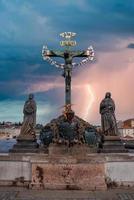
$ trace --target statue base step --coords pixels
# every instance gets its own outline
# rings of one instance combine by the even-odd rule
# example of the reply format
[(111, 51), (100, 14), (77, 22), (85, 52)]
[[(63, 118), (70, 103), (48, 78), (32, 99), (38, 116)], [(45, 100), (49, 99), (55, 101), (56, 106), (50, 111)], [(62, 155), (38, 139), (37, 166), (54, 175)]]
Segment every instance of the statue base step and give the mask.
[(36, 140), (36, 139), (31, 140), (30, 138), (29, 140), (23, 139), (17, 139), (17, 142), (9, 152), (14, 153), (36, 153), (40, 150), (38, 148), (39, 146), (39, 145)]
[(104, 136), (104, 140), (103, 147), (100, 151), (100, 152), (105, 153), (123, 153), (128, 152), (128, 151), (123, 144), (119, 136)]
[(58, 156), (62, 155), (77, 156), (86, 156), (88, 154), (93, 153), (97, 153), (97, 148), (93, 147), (92, 148), (85, 144), (76, 144), (73, 146), (69, 147), (65, 145), (51, 144), (50, 144), (48, 149), (49, 153), (49, 156)]

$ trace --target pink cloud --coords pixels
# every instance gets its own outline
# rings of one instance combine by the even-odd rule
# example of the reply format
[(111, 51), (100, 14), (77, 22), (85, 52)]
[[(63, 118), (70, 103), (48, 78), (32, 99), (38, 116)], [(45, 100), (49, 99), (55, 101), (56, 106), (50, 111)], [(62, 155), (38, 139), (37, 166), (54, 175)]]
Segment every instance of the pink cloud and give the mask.
[[(97, 123), (101, 122), (100, 121), (99, 108), (100, 101), (104, 98), (106, 92), (109, 91), (111, 92), (116, 104), (116, 111), (117, 119), (125, 119), (130, 117), (134, 117), (134, 111), (133, 107), (134, 101), (134, 94), (133, 92), (134, 80), (133, 76), (134, 72), (134, 61), (132, 60), (134, 51), (129, 49), (126, 49), (123, 51), (107, 53), (100, 53), (98, 57), (99, 62), (85, 69), (81, 69), (81, 70), (75, 79), (74, 82), (78, 82), (82, 85), (87, 84), (85, 83), (90, 84), (94, 98), (94, 100), (87, 116), (87, 121)], [(73, 97), (73, 101), (77, 106), (75, 109), (80, 113), (78, 113), (81, 117), (86, 110), (86, 106), (88, 106), (88, 103), (85, 103), (85, 99), (87, 96), (88, 90), (84, 91), (84, 87), (78, 92), (79, 94), (79, 99), (77, 94), (77, 98)], [(89, 98), (89, 103), (91, 97), (87, 97)]]
[(40, 78), (42, 80), (39, 80), (39, 76), (38, 78), (37, 76), (38, 81), (34, 83), (31, 83), (25, 92), (25, 93), (29, 93), (33, 92), (31, 93), (45, 92), (53, 89), (60, 88), (64, 86), (64, 80), (59, 76), (58, 78), (54, 76), (45, 76)]

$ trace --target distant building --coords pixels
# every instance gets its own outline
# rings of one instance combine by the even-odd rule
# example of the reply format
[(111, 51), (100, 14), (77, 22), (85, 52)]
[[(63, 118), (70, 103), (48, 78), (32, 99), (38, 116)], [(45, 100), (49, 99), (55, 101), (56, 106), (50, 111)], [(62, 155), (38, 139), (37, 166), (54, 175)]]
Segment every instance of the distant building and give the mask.
[(7, 121), (6, 123), (5, 121), (5, 125), (8, 126), (12, 126), (12, 122)]
[(134, 128), (120, 128), (119, 131), (121, 137), (127, 137), (128, 136), (133, 138), (134, 136)]
[(133, 119), (129, 119), (124, 121), (124, 128), (134, 128), (134, 117)]
[(11, 128), (4, 128), (6, 127), (2, 128), (0, 126), (0, 136), (5, 136), (6, 138), (7, 135), (12, 137), (11, 138), (16, 136), (17, 137), (18, 136), (20, 132), (20, 128), (11, 127), (13, 128), (9, 127)]
[(125, 120), (122, 125), (123, 126), (118, 129), (121, 137), (130, 138), (134, 138), (134, 119), (127, 119), (129, 120)]

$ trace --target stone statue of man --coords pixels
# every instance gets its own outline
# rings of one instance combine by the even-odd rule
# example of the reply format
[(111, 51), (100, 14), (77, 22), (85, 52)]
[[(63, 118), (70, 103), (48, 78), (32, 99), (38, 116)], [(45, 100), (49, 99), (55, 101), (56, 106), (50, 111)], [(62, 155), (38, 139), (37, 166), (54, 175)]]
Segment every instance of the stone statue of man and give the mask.
[(104, 99), (101, 101), (100, 106), (101, 122), (102, 130), (104, 134), (110, 136), (108, 135), (113, 136), (117, 135), (118, 131), (117, 126), (115, 114), (114, 111), (115, 113), (115, 104), (112, 98), (111, 97), (111, 93), (109, 92), (107, 92)]
[(23, 123), (20, 134), (22, 137), (22, 135), (25, 136), (35, 135), (36, 118), (36, 112), (37, 108), (36, 107), (36, 103), (34, 99), (34, 95), (33, 94), (29, 94), (28, 101), (27, 99), (24, 105), (23, 112), (24, 116)]

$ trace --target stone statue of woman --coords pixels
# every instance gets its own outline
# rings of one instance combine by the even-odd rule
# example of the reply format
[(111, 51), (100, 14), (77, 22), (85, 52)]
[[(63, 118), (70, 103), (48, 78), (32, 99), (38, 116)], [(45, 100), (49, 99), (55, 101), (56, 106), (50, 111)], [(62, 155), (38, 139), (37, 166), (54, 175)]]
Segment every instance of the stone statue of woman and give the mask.
[(36, 118), (36, 112), (37, 108), (36, 107), (36, 103), (34, 99), (34, 95), (33, 94), (29, 94), (28, 101), (27, 99), (24, 105), (23, 112), (24, 115), (23, 122), (21, 129), (19, 138), (21, 137), (22, 139), (22, 137), (26, 139), (33, 139), (35, 138), (35, 134)]
[(104, 134), (109, 136), (113, 136), (117, 135), (118, 131), (117, 126), (115, 114), (114, 111), (115, 113), (115, 104), (112, 98), (111, 97), (111, 93), (109, 92), (107, 92), (104, 99), (101, 101), (100, 106), (101, 122), (102, 130)]

